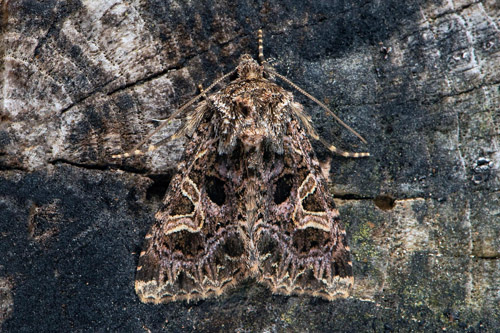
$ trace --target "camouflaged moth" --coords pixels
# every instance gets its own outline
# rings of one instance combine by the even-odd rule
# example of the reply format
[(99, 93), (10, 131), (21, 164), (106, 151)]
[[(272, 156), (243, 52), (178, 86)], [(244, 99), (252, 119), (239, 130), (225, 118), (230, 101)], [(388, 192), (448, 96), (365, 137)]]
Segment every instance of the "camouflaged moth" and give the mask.
[[(162, 205), (156, 216), (156, 223), (147, 235), (144, 249), (140, 254), (135, 285), (136, 291), (142, 302), (160, 303), (172, 301), (201, 299), (218, 295), (247, 278), (252, 278), (270, 288), (272, 292), (285, 295), (304, 294), (321, 297), (329, 300), (347, 296), (353, 284), (352, 264), (344, 230), (307, 135), (320, 140), (302, 106), (293, 100), (292, 94), (271, 81), (268, 77), (278, 77), (318, 103), (327, 111), (331, 112), (325, 105), (279, 74), (264, 59), (262, 49), (262, 32), (259, 30), (259, 63), (248, 54), (242, 55), (236, 69), (222, 77), (174, 113), (169, 119), (182, 116), (186, 121), (173, 137), (187, 135), (189, 139), (179, 173), (172, 179)], [(213, 94), (207, 95), (208, 91), (235, 73), (238, 77)], [(348, 153), (331, 146), (330, 150), (343, 156), (356, 157), (368, 156), (368, 153)], [(142, 153), (137, 149), (164, 125), (163, 124), (130, 152), (116, 157), (125, 157)], [(195, 108), (189, 107), (202, 98)], [(345, 126), (363, 140), (357, 133), (341, 122)]]

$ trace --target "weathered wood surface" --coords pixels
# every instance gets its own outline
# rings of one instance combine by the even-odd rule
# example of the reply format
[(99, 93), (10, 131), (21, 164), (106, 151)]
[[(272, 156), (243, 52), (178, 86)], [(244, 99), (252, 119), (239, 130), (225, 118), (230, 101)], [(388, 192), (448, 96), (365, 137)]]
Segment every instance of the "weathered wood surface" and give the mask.
[[(500, 6), (496, 0), (413, 1), (274, 1), (259, 3), (240, 1), (197, 2), (165, 1), (23, 1), (2, 1), (1, 13), (0, 222), (0, 325), (4, 331), (67, 331), (108, 329), (114, 331), (166, 330), (315, 331), (453, 330), (490, 331), (500, 325), (500, 31)], [(320, 145), (315, 145), (318, 154), (330, 167), (331, 189), (337, 198), (353, 251), (356, 285), (351, 299), (329, 302), (306, 297), (272, 296), (268, 290), (251, 283), (217, 299), (188, 304), (143, 305), (133, 292), (135, 268), (142, 242), (170, 178), (182, 154), (183, 142), (170, 142), (146, 157), (117, 162), (109, 156), (131, 146), (156, 125), (154, 119), (162, 119), (195, 94), (199, 82), (205, 87), (236, 64), (241, 53), (257, 54), (255, 33), (261, 26), (265, 32), (265, 52), (278, 70), (333, 108), (336, 113), (370, 141), (365, 148), (309, 100), (295, 94), (314, 118), (323, 137), (347, 149), (370, 150), (372, 158), (356, 160), (332, 156)], [(161, 134), (169, 134), (180, 124), (175, 122)]]

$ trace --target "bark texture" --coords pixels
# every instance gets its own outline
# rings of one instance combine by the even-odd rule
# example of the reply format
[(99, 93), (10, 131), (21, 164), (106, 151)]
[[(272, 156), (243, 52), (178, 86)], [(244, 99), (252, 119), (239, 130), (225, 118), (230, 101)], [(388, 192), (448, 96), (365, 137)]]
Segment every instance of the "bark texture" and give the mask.
[[(321, 331), (495, 331), (500, 325), (500, 9), (497, 0), (277, 1), (62, 1), (1, 1), (0, 86), (0, 327), (5, 332), (110, 330), (115, 331)], [(324, 102), (370, 142), (365, 147), (311, 101), (293, 92), (313, 118), (322, 137), (346, 150), (370, 151), (372, 158), (348, 159), (330, 155), (320, 143), (314, 146), (329, 172), (331, 192), (335, 195), (353, 252), (355, 288), (350, 299), (328, 302), (314, 298), (276, 296), (251, 281), (222, 297), (193, 303), (171, 303), (160, 306), (141, 304), (134, 292), (134, 273), (143, 240), (183, 151), (183, 140), (169, 142), (145, 157), (116, 161), (110, 156), (133, 146), (162, 120), (196, 93), (198, 83), (205, 87), (237, 64), (240, 53), (257, 54), (256, 31), (264, 28), (265, 53), (277, 70)], [(159, 137), (172, 133), (181, 123), (173, 122)]]

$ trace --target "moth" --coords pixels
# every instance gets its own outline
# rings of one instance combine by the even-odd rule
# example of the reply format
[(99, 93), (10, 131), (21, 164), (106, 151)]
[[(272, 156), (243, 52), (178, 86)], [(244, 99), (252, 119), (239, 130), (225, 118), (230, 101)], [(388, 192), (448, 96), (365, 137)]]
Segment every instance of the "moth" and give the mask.
[[(345, 232), (308, 137), (320, 140), (302, 106), (294, 100), (292, 94), (273, 82), (271, 78), (278, 77), (316, 102), (326, 110), (333, 114), (325, 105), (273, 69), (263, 58), (262, 31), (259, 30), (259, 63), (248, 54), (242, 55), (236, 68), (219, 79), (171, 115), (169, 120), (181, 116), (186, 120), (173, 137), (188, 136), (188, 141), (178, 174), (172, 179), (160, 209), (156, 214), (156, 222), (146, 236), (144, 249), (140, 254), (136, 275), (135, 290), (142, 302), (162, 303), (179, 300), (194, 300), (217, 296), (247, 278), (252, 278), (270, 288), (273, 293), (286, 295), (303, 294), (321, 297), (328, 300), (347, 296), (353, 284), (352, 265)], [(115, 157), (125, 157), (142, 154), (139, 148), (165, 125), (167, 120), (129, 152)], [(345, 152), (331, 145), (330, 150), (346, 157), (364, 157), (370, 154)], [(206, 93), (227, 78), (235, 75), (235, 79), (211, 95)], [(360, 135), (336, 118), (345, 126), (364, 141)], [(190, 106), (201, 99), (195, 107)]]

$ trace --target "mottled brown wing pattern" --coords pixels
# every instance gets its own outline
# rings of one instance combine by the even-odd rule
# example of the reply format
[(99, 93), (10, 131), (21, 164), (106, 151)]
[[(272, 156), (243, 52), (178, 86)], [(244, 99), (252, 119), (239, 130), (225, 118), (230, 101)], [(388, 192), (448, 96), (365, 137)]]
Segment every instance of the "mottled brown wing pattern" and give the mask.
[[(157, 222), (146, 236), (145, 250), (140, 254), (136, 278), (135, 289), (142, 301), (157, 303), (178, 300), (192, 300), (219, 295), (227, 288), (248, 276), (246, 265), (248, 255), (238, 226), (231, 222), (236, 219), (237, 204), (225, 194), (232, 192), (232, 183), (218, 172), (226, 163), (214, 147), (214, 141), (204, 141), (210, 135), (202, 132), (194, 139), (200, 143), (186, 163), (181, 166), (182, 172), (173, 178), (163, 202), (162, 206), (156, 215)], [(197, 147), (197, 142), (191, 146)]]
[(326, 188), (322, 174), (307, 137), (296, 121), (292, 120), (289, 124), (288, 131), (285, 137), (283, 155), (275, 155), (275, 167), (280, 172), (270, 179), (271, 190), (267, 192), (267, 220), (258, 226), (253, 237), (255, 241), (259, 260), (258, 280), (268, 286), (273, 292), (287, 295), (294, 294), (306, 294), (331, 299), (348, 296), (349, 291), (353, 284), (352, 267), (349, 249), (346, 242), (346, 234), (339, 221), (338, 214), (331, 197)]
[[(313, 129), (310, 118), (294, 100), (292, 94), (264, 77), (264, 73), (279, 77), (331, 113), (325, 105), (263, 63), (259, 64), (248, 55), (243, 55), (235, 71), (239, 77), (209, 97), (204, 91), (173, 113), (173, 117), (187, 112), (185, 124), (174, 137), (186, 134), (190, 139), (180, 173), (173, 178), (156, 218), (156, 222), (146, 237), (145, 249), (140, 255), (136, 278), (136, 291), (142, 301), (158, 303), (171, 301), (200, 299), (218, 295), (247, 277), (253, 277), (276, 293), (287, 295), (304, 294), (322, 297), (329, 300), (347, 296), (353, 284), (352, 265), (345, 232), (339, 220), (332, 198), (329, 194), (317, 160), (304, 130), (313, 138), (320, 139)], [(346, 157), (362, 157), (370, 154), (345, 152), (331, 145), (330, 150)], [(191, 111), (186, 111), (201, 95), (205, 98)], [(116, 157), (142, 154), (138, 149)], [(361, 136), (344, 124), (344, 126), (363, 140)], [(161, 124), (146, 140), (161, 129)], [(263, 59), (261, 44), (258, 58)], [(209, 88), (230, 75), (226, 74)]]

